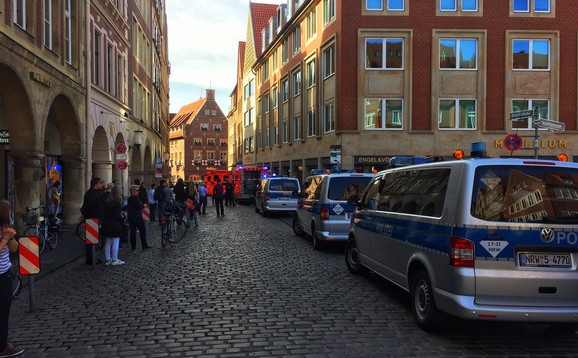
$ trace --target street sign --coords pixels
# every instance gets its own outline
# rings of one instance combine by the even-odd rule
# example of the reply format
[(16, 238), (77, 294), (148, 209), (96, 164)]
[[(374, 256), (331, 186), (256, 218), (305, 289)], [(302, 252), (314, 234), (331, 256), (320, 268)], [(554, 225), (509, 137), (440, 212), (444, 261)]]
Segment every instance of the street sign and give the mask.
[(127, 147), (124, 143), (120, 143), (115, 146), (115, 150), (117, 154), (123, 154), (127, 153), (128, 148)]
[(10, 135), (9, 130), (0, 130), (0, 144), (10, 144)]
[(556, 121), (553, 121), (545, 119), (539, 119), (533, 124), (536, 125), (540, 128), (552, 130), (557, 131), (564, 131), (565, 129), (565, 123)]
[(534, 113), (534, 110), (532, 109), (528, 109), (530, 110), (525, 110), (514, 112), (510, 112), (510, 120), (515, 120), (524, 119), (529, 117), (533, 117)]
[(504, 140), (504, 144), (506, 148), (510, 151), (516, 151), (520, 149), (523, 143), (522, 139), (519, 135), (515, 134), (511, 134), (507, 136), (506, 136)]
[(118, 160), (127, 160), (128, 158), (128, 154), (126, 153), (122, 153), (124, 154), (115, 154), (115, 159)]
[(116, 164), (117, 169), (122, 170), (123, 170), (127, 169), (128, 165), (127, 161), (125, 160), (118, 160), (117, 159)]

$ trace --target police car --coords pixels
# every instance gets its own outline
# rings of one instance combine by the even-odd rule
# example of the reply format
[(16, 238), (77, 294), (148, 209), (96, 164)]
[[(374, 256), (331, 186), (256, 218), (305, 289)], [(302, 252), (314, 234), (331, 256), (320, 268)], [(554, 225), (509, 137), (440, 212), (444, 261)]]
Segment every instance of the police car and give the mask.
[(300, 193), (300, 184), (298, 179), (287, 177), (272, 176), (261, 180), (257, 188), (255, 196), (255, 212), (261, 212), (264, 217), (273, 212), (280, 212), (295, 211), (297, 207), (297, 203)]
[(530, 322), (556, 322), (576, 329), (578, 317), (578, 164), (538, 159), (492, 159), (484, 158), (431, 163), (384, 170), (376, 175), (360, 198), (350, 197), (350, 203), (357, 205), (352, 219), (346, 251), (346, 265), (352, 273), (360, 273), (371, 270), (409, 292), (411, 309), (419, 326), (426, 331), (441, 328), (444, 315), (448, 314), (465, 319)]
[(333, 173), (323, 170), (312, 170), (312, 175), (306, 178), (297, 205), (297, 209), (293, 223), (293, 231), (300, 236), (311, 236), (314, 249), (319, 249), (322, 242), (347, 240), (351, 217), (355, 206), (347, 203), (347, 198), (352, 195), (361, 195), (369, 182), (374, 175), (366, 173), (344, 172), (337, 172)]

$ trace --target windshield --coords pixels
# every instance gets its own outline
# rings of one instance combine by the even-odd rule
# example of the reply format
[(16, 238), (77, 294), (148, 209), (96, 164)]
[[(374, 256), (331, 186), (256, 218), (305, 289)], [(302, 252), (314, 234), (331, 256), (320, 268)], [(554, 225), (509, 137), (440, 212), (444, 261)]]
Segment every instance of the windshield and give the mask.
[(563, 223), (578, 223), (578, 169), (571, 168), (540, 166), (485, 166), (476, 168), (473, 192), (471, 212), (473, 216), (483, 220), (503, 222), (540, 222)]
[(341, 200), (345, 201), (352, 195), (356, 195), (360, 198), (363, 194), (366, 186), (372, 178), (368, 176), (352, 176), (350, 177), (337, 177), (331, 178), (331, 183), (329, 187), (328, 194), (328, 198), (331, 200)]
[(297, 180), (285, 179), (274, 179), (276, 180), (271, 180), (270, 183), (269, 190), (272, 191), (298, 191), (299, 189)]

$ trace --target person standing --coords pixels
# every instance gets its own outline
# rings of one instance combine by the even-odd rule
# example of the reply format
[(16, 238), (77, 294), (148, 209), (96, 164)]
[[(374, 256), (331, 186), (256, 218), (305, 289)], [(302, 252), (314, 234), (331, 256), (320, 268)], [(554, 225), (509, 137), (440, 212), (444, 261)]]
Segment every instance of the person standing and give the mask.
[(18, 243), (14, 238), (16, 231), (10, 225), (11, 204), (6, 200), (0, 200), (0, 225), (1, 229), (0, 236), (0, 357), (14, 357), (22, 354), (24, 350), (16, 348), (8, 344), (9, 316), (13, 297), (12, 286), (12, 275), (10, 271), (11, 263), (9, 256), (10, 252), (15, 253), (18, 249)]
[[(175, 200), (181, 207), (186, 208), (187, 191), (185, 187), (183, 179), (179, 178), (173, 189), (173, 192), (175, 196)], [(190, 215), (189, 210), (185, 210), (186, 222), (187, 227), (190, 227)]]
[(166, 180), (162, 179), (159, 184), (159, 185), (155, 190), (154, 194), (154, 198), (157, 204), (158, 209), (159, 227), (161, 224), (161, 219), (163, 216), (165, 212), (166, 208), (166, 194), (165, 190), (166, 184)]
[(140, 182), (139, 178), (134, 180), (135, 185), (138, 185), (138, 195), (143, 205), (149, 204), (148, 203), (148, 192), (144, 183), (145, 182)]
[(56, 179), (50, 189), (50, 205), (49, 210), (50, 214), (53, 218), (57, 217), (61, 202), (60, 182)]
[(120, 241), (121, 236), (124, 234), (124, 219), (122, 215), (122, 202), (123, 198), (119, 187), (114, 186), (109, 193), (103, 205), (103, 212), (100, 233), (106, 239), (104, 249), (105, 253), (106, 265), (123, 265), (125, 262), (119, 259), (118, 256)]
[(236, 207), (236, 203), (234, 197), (234, 186), (232, 182), (231, 181), (227, 181), (225, 187), (225, 205), (227, 206), (231, 205)]
[(131, 249), (134, 251), (136, 248), (136, 230), (138, 229), (140, 236), (142, 249), (145, 250), (152, 247), (148, 245), (146, 235), (146, 226), (142, 216), (142, 210), (144, 206), (139, 197), (139, 185), (132, 185), (130, 188), (130, 195), (128, 199), (127, 209), (127, 213), (130, 229), (130, 239)]
[[(98, 177), (91, 178), (90, 187), (84, 195), (83, 202), (81, 209), (81, 220), (92, 219), (100, 219), (102, 212), (102, 204), (101, 199), (104, 182)], [(94, 263), (99, 263), (93, 255), (91, 244), (85, 244), (86, 258), (86, 264), (91, 265)]]
[(152, 183), (150, 188), (148, 192), (148, 200), (150, 211), (150, 221), (155, 223), (156, 219), (156, 215), (157, 201), (155, 200), (155, 196), (156, 184)]
[(200, 200), (200, 213), (204, 215), (205, 213), (206, 215), (207, 197), (207, 190), (205, 186), (204, 182), (201, 182), (198, 188)]
[(195, 227), (198, 227), (198, 221), (200, 206), (200, 201), (199, 192), (197, 188), (197, 185), (192, 182), (191, 182), (189, 187), (188, 190), (188, 199), (192, 200), (195, 207), (195, 209), (194, 210), (190, 210), (190, 215), (193, 215), (193, 219), (195, 224)]
[(222, 216), (224, 216), (224, 204), (223, 206), (224, 193), (223, 186), (220, 181), (220, 177), (219, 179), (217, 176), (215, 184), (213, 188), (213, 198), (214, 198), (217, 215), (217, 217)]

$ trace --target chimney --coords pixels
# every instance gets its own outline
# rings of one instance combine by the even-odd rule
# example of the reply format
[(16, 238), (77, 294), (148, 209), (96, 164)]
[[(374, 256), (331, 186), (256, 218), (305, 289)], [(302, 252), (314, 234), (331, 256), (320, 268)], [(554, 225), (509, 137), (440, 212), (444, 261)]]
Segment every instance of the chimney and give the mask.
[(215, 90), (213, 89), (206, 89), (206, 96), (207, 100), (215, 100)]

